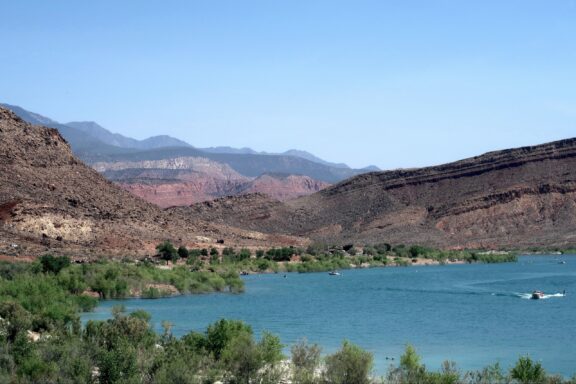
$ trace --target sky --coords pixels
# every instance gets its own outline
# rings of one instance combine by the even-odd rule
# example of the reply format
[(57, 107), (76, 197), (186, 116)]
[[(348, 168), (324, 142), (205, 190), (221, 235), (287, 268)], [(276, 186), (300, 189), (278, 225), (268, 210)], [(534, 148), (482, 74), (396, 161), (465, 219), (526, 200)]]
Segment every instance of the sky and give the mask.
[(383, 169), (406, 168), (439, 164), (506, 148), (530, 145), (576, 136), (576, 0), (231, 0), (156, 0), (110, 0), (88, 1), (66, 0), (1, 1), (0, 46), (0, 102), (17, 105), (64, 123), (70, 121), (95, 121), (109, 130), (140, 139), (159, 134), (169, 134), (198, 147), (224, 146), (249, 147), (259, 151), (280, 152), (294, 148), (308, 151), (326, 160), (346, 163), (356, 168), (374, 164)]

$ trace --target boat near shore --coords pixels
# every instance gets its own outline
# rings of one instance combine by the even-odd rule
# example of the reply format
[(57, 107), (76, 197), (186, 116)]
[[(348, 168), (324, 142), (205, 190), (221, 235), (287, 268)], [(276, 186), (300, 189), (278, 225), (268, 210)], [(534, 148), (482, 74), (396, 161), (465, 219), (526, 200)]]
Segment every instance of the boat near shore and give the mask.
[(340, 276), (340, 273), (336, 271), (331, 271), (330, 273), (329, 271), (329, 275), (334, 276)]

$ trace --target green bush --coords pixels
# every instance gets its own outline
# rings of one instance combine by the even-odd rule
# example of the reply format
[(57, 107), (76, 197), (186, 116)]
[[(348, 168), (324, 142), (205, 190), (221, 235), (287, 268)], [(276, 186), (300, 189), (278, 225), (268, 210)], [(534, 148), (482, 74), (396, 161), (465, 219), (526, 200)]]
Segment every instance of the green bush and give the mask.
[(42, 271), (45, 273), (52, 273), (57, 274), (63, 269), (70, 265), (70, 259), (65, 256), (57, 257), (47, 254), (49, 255), (44, 255), (39, 258), (40, 263), (42, 267)]
[(348, 342), (344, 341), (340, 350), (333, 354), (326, 357), (325, 362), (326, 368), (324, 374), (324, 379), (326, 383), (335, 384), (371, 384), (370, 376), (372, 371), (373, 363), (373, 357), (371, 353), (363, 350), (359, 347)]
[(538, 384), (545, 383), (546, 379), (546, 374), (543, 368), (540, 363), (534, 362), (527, 356), (523, 357), (520, 357), (515, 366), (510, 370), (510, 374), (512, 378), (516, 380), (521, 384)]
[(305, 339), (303, 339), (291, 347), (291, 359), (293, 366), (293, 382), (303, 384), (312, 384), (316, 382), (315, 372), (320, 363), (321, 355), (321, 349), (317, 344), (309, 345)]
[(189, 250), (184, 246), (183, 245), (178, 248), (177, 252), (180, 258), (188, 258), (190, 254)]
[(162, 243), (156, 246), (156, 251), (157, 249), (158, 253), (163, 260), (171, 261), (175, 261), (180, 257), (177, 250), (174, 247), (170, 241), (167, 240)]

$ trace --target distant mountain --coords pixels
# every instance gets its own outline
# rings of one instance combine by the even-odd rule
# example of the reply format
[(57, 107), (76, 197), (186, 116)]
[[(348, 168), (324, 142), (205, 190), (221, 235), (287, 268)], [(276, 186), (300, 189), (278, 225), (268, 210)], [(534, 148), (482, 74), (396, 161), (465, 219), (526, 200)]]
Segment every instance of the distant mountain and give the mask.
[(143, 140), (138, 140), (121, 135), (117, 133), (113, 133), (94, 122), (89, 121), (85, 122), (71, 122), (64, 124), (77, 129), (88, 134), (89, 135), (98, 139), (107, 144), (124, 148), (143, 149), (143, 150), (164, 147), (191, 147), (191, 145), (181, 140), (165, 135), (154, 136)]
[(208, 153), (227, 154), (266, 154), (263, 152), (258, 152), (250, 148), (245, 147), (240, 149), (227, 146), (217, 146), (219, 147), (200, 148), (200, 151), (201, 150)]
[(380, 171), (382, 170), (378, 167), (374, 165), (369, 165), (371, 166), (368, 166), (360, 169), (367, 172)]
[(218, 147), (200, 148), (201, 151), (217, 154), (241, 154), (264, 155), (280, 155), (296, 157), (308, 160), (320, 164), (337, 168), (350, 169), (350, 167), (343, 163), (332, 163), (324, 160), (308, 152), (300, 150), (293, 149), (280, 153), (267, 152), (263, 151), (259, 152), (247, 147), (241, 148), (235, 148), (227, 146), (220, 146)]
[(17, 115), (23, 120), (31, 124), (44, 126), (57, 129), (64, 138), (71, 146), (75, 154), (81, 156), (82, 153), (89, 152), (95, 155), (114, 154), (112, 153), (126, 152), (126, 150), (112, 145), (107, 144), (97, 138), (93, 137), (78, 129), (67, 125), (61, 124), (51, 119), (36, 113), (28, 111), (20, 107), (7, 104), (0, 104), (0, 106), (9, 109)]
[[(74, 153), (80, 158), (111, 179), (140, 196), (157, 196), (148, 200), (164, 206), (168, 204), (173, 205), (180, 201), (189, 203), (222, 196), (254, 192), (265, 192), (270, 196), (280, 199), (286, 199), (314, 192), (324, 187), (365, 171), (352, 169), (342, 164), (332, 164), (304, 151), (292, 150), (282, 154), (259, 153), (249, 148), (218, 147), (202, 149), (197, 149), (182, 141), (168, 136), (155, 136), (142, 141), (111, 132), (94, 122), (89, 121), (61, 124), (51, 119), (16, 106), (7, 106), (25, 120), (33, 124), (43, 125), (58, 129), (61, 134), (70, 144)], [(174, 168), (184, 172), (196, 172), (194, 180), (186, 180), (186, 185), (174, 185), (173, 172)], [(146, 185), (146, 179), (130, 176), (140, 169), (146, 169), (147, 176), (154, 169), (154, 186)], [(238, 174), (232, 184), (229, 179), (220, 175), (218, 170), (225, 166)], [(281, 179), (269, 176), (273, 174), (295, 175), (294, 179)], [(210, 161), (210, 166), (199, 170), (195, 167)], [(268, 175), (257, 180), (261, 175)]]
[(364, 172), (359, 170), (332, 167), (307, 160), (299, 157), (278, 155), (207, 153), (195, 148), (175, 147), (171, 148), (161, 148), (129, 153), (103, 154), (97, 154), (85, 153), (81, 155), (84, 160), (96, 167), (102, 164), (107, 168), (116, 163), (144, 163), (152, 161), (181, 158), (202, 157), (210, 160), (228, 165), (237, 172), (248, 177), (256, 177), (268, 173), (274, 173), (302, 175), (331, 184)]
[(308, 152), (300, 150), (292, 149), (282, 153), (282, 155), (286, 155), (291, 156), (302, 158), (313, 162), (325, 165), (332, 167), (339, 168), (350, 169), (350, 167), (343, 163), (334, 163), (323, 160), (312, 154)]
[(30, 124), (48, 126), (55, 124), (59, 124), (59, 123), (51, 119), (36, 113), (31, 112), (24, 109), (18, 106), (2, 103), (0, 103), (0, 107), (6, 108), (12, 111), (22, 119)]

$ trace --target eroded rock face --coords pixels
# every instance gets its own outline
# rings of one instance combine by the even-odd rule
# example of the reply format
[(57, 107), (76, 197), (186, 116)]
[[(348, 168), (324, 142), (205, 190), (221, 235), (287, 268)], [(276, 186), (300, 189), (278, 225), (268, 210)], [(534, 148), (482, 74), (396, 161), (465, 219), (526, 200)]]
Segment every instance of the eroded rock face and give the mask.
[[(227, 244), (238, 244), (270, 241), (268, 235), (254, 236), (255, 231), (248, 231), (223, 225), (213, 225), (188, 215), (165, 212), (156, 206), (136, 197), (107, 180), (95, 170), (85, 165), (74, 157), (67, 143), (56, 130), (27, 124), (7, 109), (0, 108), (0, 255), (11, 247), (27, 254), (36, 255), (47, 251), (72, 255), (133, 255), (154, 253), (154, 246), (165, 239), (173, 239), (175, 243), (194, 246), (200, 238), (216, 239), (221, 238), (228, 239)], [(297, 244), (301, 239), (291, 238)]]
[(203, 164), (203, 166), (191, 169), (144, 169), (140, 168), (117, 170), (113, 171), (109, 170), (104, 172), (105, 176), (116, 183), (124, 189), (143, 199), (161, 207), (182, 206), (213, 199), (218, 197), (238, 194), (246, 183), (250, 182), (250, 178), (240, 175), (222, 164), (212, 162)]
[[(260, 209), (259, 219), (243, 224), (253, 229), (265, 231), (278, 230), (326, 241), (367, 243), (384, 241), (394, 243), (425, 244), (449, 248), (482, 247), (487, 248), (545, 246), (571, 246), (576, 244), (576, 138), (542, 145), (495, 152), (449, 164), (427, 168), (370, 173), (354, 177), (318, 193), (291, 201), (281, 207), (268, 205), (264, 214)], [(221, 202), (210, 209), (197, 206), (192, 208), (206, 218), (218, 218), (225, 214), (230, 223), (241, 222), (239, 217)], [(241, 216), (249, 215), (250, 207), (242, 212)]]
[(270, 174), (266, 174), (259, 177), (246, 185), (241, 193), (259, 193), (264, 194), (274, 199), (282, 201), (290, 200), (295, 198), (312, 194), (322, 190), (330, 186), (330, 184), (310, 178), (311, 177), (296, 175), (286, 175), (288, 176)]
[[(163, 160), (159, 162), (141, 162), (135, 163), (109, 164), (103, 174), (129, 192), (163, 208), (174, 206), (185, 206), (226, 196), (234, 196), (252, 193), (263, 193), (274, 199), (283, 201), (317, 192), (330, 185), (306, 176), (294, 175), (266, 174), (256, 178), (252, 178), (240, 175), (225, 165), (210, 161), (197, 162), (192, 157), (193, 161), (167, 162)], [(142, 166), (185, 166), (192, 168), (127, 168)]]

